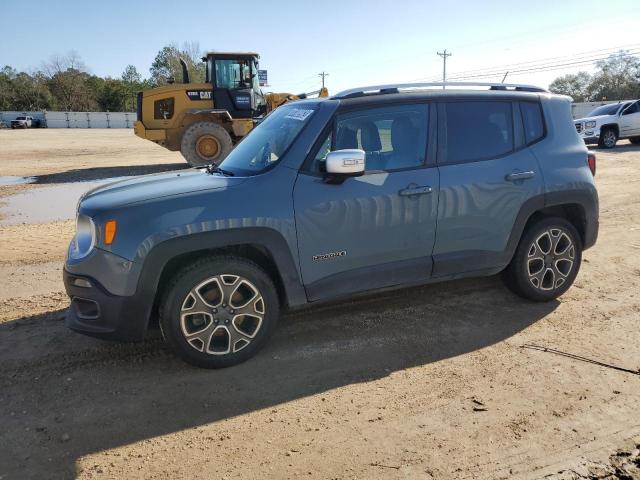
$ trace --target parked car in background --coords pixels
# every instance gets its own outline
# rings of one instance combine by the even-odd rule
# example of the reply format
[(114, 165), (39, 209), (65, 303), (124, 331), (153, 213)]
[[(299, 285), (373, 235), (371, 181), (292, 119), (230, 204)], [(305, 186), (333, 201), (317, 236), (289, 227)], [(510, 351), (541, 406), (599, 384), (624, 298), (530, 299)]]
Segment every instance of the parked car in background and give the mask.
[(16, 119), (11, 121), (11, 127), (12, 129), (19, 128), (30, 128), (34, 126), (34, 122), (33, 117), (29, 116), (18, 116)]
[(597, 108), (590, 113), (588, 117), (574, 120), (576, 129), (583, 140), (588, 144), (597, 144), (602, 148), (613, 148), (619, 139), (628, 139), (635, 144), (640, 144), (640, 100), (633, 100), (604, 105)]
[(533, 301), (551, 301), (566, 292), (577, 277), (583, 251), (595, 244), (598, 230), (598, 197), (594, 181), (595, 157), (574, 132), (569, 99), (536, 87), (500, 84), (483, 91), (456, 84), (457, 90), (430, 89), (443, 84), (358, 87), (325, 99), (302, 100), (285, 105), (270, 113), (218, 166), (132, 178), (94, 189), (79, 201), (75, 236), (70, 245), (63, 275), (71, 302), (66, 321), (68, 328), (96, 337), (118, 340), (142, 340), (150, 320), (158, 318), (164, 338), (184, 361), (203, 367), (226, 367), (250, 358), (266, 342), (282, 310), (377, 290), (504, 272), (507, 287)]

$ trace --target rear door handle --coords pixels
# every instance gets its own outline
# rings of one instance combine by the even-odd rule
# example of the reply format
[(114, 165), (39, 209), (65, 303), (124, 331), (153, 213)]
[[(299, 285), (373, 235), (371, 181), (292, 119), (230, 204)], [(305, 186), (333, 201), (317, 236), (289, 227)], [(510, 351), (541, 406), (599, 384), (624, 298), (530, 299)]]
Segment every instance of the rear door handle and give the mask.
[(525, 171), (523, 172), (514, 172), (505, 176), (505, 180), (515, 182), (513, 181), (524, 180), (529, 179), (534, 177), (536, 172), (532, 171)]
[(413, 185), (399, 191), (399, 195), (404, 196), (409, 196), (427, 194), (432, 193), (433, 191), (432, 187), (428, 186), (413, 186)]

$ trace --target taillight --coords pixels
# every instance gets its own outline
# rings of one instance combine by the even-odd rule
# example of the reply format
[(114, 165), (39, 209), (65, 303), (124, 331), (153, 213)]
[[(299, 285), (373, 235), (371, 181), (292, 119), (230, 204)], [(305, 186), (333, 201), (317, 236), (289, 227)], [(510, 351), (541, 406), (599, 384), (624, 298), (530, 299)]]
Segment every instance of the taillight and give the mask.
[(590, 170), (593, 176), (597, 175), (596, 174), (596, 154), (593, 152), (589, 151), (587, 154), (587, 162)]

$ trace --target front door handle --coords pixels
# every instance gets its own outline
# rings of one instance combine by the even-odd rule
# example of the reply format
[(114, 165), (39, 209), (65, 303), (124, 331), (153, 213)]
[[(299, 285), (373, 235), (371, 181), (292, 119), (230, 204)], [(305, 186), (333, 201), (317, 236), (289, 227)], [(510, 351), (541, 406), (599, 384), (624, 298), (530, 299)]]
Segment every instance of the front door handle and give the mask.
[(505, 180), (513, 182), (516, 181), (529, 179), (534, 177), (536, 172), (532, 171), (525, 171), (523, 172), (514, 172), (505, 176)]
[(427, 194), (432, 193), (433, 191), (432, 187), (428, 186), (417, 186), (411, 185), (406, 188), (399, 191), (399, 195), (404, 196), (409, 196)]

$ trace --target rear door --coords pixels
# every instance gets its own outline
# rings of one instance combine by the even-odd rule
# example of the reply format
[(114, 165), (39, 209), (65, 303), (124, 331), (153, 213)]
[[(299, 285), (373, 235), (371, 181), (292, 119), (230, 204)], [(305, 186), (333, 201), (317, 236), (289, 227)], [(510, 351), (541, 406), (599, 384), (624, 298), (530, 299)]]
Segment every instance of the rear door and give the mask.
[(507, 244), (521, 206), (530, 199), (537, 196), (543, 198), (543, 179), (536, 159), (526, 146), (539, 140), (544, 134), (540, 105), (536, 102), (515, 102), (508, 99), (446, 101), (439, 105), (439, 141), (438, 161), (440, 173), (440, 188), (438, 210), (438, 231), (433, 253), (434, 278), (495, 269), (508, 263)]
[[(309, 299), (314, 300), (366, 290), (428, 280), (431, 272), (431, 253), (435, 237), (438, 181), (437, 168), (427, 160), (429, 118), (435, 121), (428, 103), (419, 103), (365, 108), (338, 114), (333, 127), (324, 133), (312, 155), (314, 163), (298, 176), (294, 190), (294, 205), (301, 271)], [(359, 148), (366, 151), (366, 171), (363, 176), (347, 178), (342, 184), (326, 184), (321, 172), (324, 158), (328, 150)]]
[(621, 116), (621, 122), (620, 137), (628, 137), (640, 135), (640, 107), (639, 102), (635, 102), (622, 111)]

